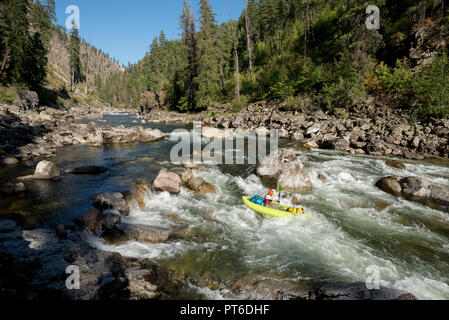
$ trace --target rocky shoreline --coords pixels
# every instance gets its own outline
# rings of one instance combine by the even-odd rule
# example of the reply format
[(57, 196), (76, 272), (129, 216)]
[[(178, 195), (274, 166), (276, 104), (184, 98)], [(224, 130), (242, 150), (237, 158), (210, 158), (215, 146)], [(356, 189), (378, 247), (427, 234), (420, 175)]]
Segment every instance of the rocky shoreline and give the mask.
[[(130, 215), (132, 206), (145, 207), (144, 194), (150, 189), (154, 192), (165, 191), (177, 195), (183, 186), (201, 195), (215, 193), (215, 187), (193, 174), (192, 169), (202, 169), (186, 162), (183, 169), (176, 172), (162, 170), (152, 183), (140, 181), (127, 193), (105, 193), (93, 198), (93, 209), (85, 213), (77, 222), (58, 226), (54, 229), (24, 230), (11, 220), (0, 220), (0, 267), (2, 276), (0, 280), (0, 296), (6, 300), (24, 299), (29, 300), (63, 299), (76, 300), (120, 299), (131, 300), (164, 299), (176, 298), (187, 282), (213, 290), (230, 289), (236, 293), (264, 299), (336, 300), (341, 299), (416, 299), (413, 295), (396, 289), (368, 290), (364, 283), (322, 283), (276, 280), (248, 274), (224, 282), (209, 275), (191, 274), (145, 259), (133, 259), (94, 248), (89, 242), (92, 236), (101, 238), (107, 243), (114, 245), (129, 241), (157, 243), (187, 239), (194, 237), (175, 215), (172, 220), (179, 223), (179, 228), (168, 229), (122, 223), (122, 217)], [(238, 113), (219, 116), (204, 113), (188, 117), (164, 111), (153, 112), (142, 117), (141, 122), (187, 123), (196, 120), (202, 121), (205, 126), (243, 131), (250, 129), (266, 132), (271, 129), (278, 129), (282, 138), (292, 138), (305, 146), (343, 150), (354, 154), (393, 155), (414, 159), (448, 157), (447, 136), (449, 125), (447, 120), (436, 120), (432, 123), (411, 125), (403, 123), (403, 119), (392, 117), (392, 125), (381, 126), (377, 117), (370, 120), (353, 115), (345, 117), (317, 112), (309, 115), (258, 105), (251, 105)], [(162, 132), (141, 127), (126, 128), (75, 123), (76, 120), (101, 118), (104, 114), (117, 112), (117, 109), (84, 106), (77, 109), (59, 109), (45, 108), (39, 113), (23, 112), (18, 106), (2, 105), (0, 109), (0, 128), (3, 138), (0, 148), (0, 158), (3, 165), (13, 165), (21, 161), (25, 165), (34, 166), (34, 159), (53, 156), (56, 149), (61, 146), (87, 144), (97, 146), (107, 144), (157, 141), (165, 137)], [(446, 191), (421, 181), (391, 178), (385, 183), (379, 182), (379, 188), (394, 195), (407, 196), (413, 201), (447, 207)], [(256, 173), (266, 184), (297, 176), (307, 182), (307, 171), (291, 150), (284, 150), (278, 156), (287, 160), (280, 170), (275, 163), (283, 162), (275, 155), (261, 164)], [(34, 175), (20, 178), (19, 182), (34, 179), (58, 179), (61, 171), (46, 159), (38, 164)], [(81, 289), (69, 291), (65, 284), (67, 277), (66, 270), (69, 265), (77, 265), (81, 271)], [(23, 182), (3, 185), (1, 192), (12, 193), (22, 191)], [(77, 174), (101, 172), (104, 168), (84, 167), (69, 170)], [(297, 185), (292, 181), (291, 190), (309, 190), (312, 184)], [(429, 147), (426, 136), (435, 143), (435, 148)], [(418, 137), (419, 143), (409, 146)], [(395, 137), (394, 141), (386, 142), (389, 137)], [(214, 213), (206, 213), (211, 220)], [(283, 181), (283, 185), (288, 186), (290, 181)]]
[(16, 164), (20, 161), (28, 163), (32, 166), (33, 159), (41, 157), (52, 157), (58, 148), (64, 146), (86, 144), (96, 146), (115, 143), (148, 142), (156, 141), (165, 138), (164, 134), (158, 130), (145, 129), (141, 127), (126, 128), (122, 126), (117, 127), (105, 126), (99, 126), (92, 122), (87, 124), (79, 123), (79, 120), (100, 119), (106, 114), (113, 114), (119, 112), (130, 112), (126, 109), (118, 109), (102, 106), (95, 107), (86, 105), (68, 109), (57, 109), (46, 107), (39, 111), (29, 112), (16, 105), (0, 105), (0, 165), (9, 165)]
[(280, 138), (290, 139), (310, 147), (344, 151), (353, 154), (364, 154), (376, 156), (392, 156), (418, 160), (429, 159), (449, 159), (449, 119), (438, 119), (416, 120), (412, 122), (406, 111), (389, 108), (368, 98), (366, 104), (353, 108), (348, 111), (344, 109), (335, 109), (331, 112), (324, 112), (320, 110), (292, 111), (284, 106), (276, 106), (261, 102), (251, 104), (239, 112), (231, 113), (224, 109), (211, 109), (198, 114), (188, 115), (156, 109), (142, 116), (145, 121), (154, 122), (177, 123), (188, 123), (192, 121), (201, 121), (204, 126), (209, 126), (243, 133), (247, 130), (266, 132), (277, 128)]
[[(81, 228), (75, 224), (60, 226), (55, 230), (46, 229), (24, 230), (9, 220), (0, 220), (0, 297), (4, 301), (29, 300), (33, 301), (84, 300), (139, 300), (176, 299), (186, 281), (215, 290), (229, 288), (235, 292), (247, 296), (251, 299), (286, 300), (416, 300), (414, 296), (401, 290), (384, 288), (368, 290), (364, 283), (312, 283), (305, 281), (290, 281), (269, 279), (248, 274), (234, 281), (219, 283), (212, 278), (184, 274), (148, 259), (127, 258), (117, 253), (100, 250), (92, 247), (87, 240), (89, 231)], [(79, 270), (79, 288), (70, 289), (71, 279), (71, 271), (74, 266)]]

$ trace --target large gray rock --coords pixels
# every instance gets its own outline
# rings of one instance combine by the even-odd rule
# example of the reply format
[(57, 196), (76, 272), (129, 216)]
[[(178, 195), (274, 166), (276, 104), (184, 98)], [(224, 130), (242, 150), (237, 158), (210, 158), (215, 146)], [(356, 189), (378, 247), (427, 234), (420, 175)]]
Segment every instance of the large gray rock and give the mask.
[(164, 139), (165, 135), (164, 133), (157, 129), (145, 129), (142, 127), (136, 127), (126, 128), (121, 126), (119, 127), (115, 127), (108, 130), (103, 130), (103, 143), (106, 144), (127, 143), (140, 142), (152, 142)]
[(378, 289), (368, 289), (365, 283), (338, 284), (334, 284), (324, 284), (317, 287), (311, 296), (312, 299), (317, 300), (416, 300), (416, 297), (409, 293), (396, 289), (386, 288), (382, 287)]
[(449, 190), (443, 187), (431, 184), (428, 180), (417, 177), (409, 177), (389, 176), (381, 179), (376, 183), (376, 187), (395, 196), (402, 197), (408, 200), (418, 202), (436, 209), (438, 209), (449, 212)]
[(34, 179), (39, 180), (48, 180), (53, 179), (60, 176), (60, 171), (56, 165), (52, 162), (46, 160), (39, 162), (37, 166), (34, 173)]
[(104, 212), (102, 217), (101, 222), (103, 226), (106, 230), (110, 230), (114, 228), (117, 224), (121, 223), (122, 219), (120, 213), (116, 210), (108, 210)]
[(121, 223), (123, 224), (117, 224), (114, 229), (106, 231), (102, 236), (107, 242), (112, 244), (117, 245), (121, 243), (133, 240), (138, 242), (157, 243), (162, 243), (167, 241), (173, 238), (175, 234), (174, 230), (170, 229), (149, 226), (141, 225), (135, 225), (127, 224)]
[(218, 128), (208, 127), (203, 127), (202, 130), (202, 136), (207, 138), (214, 139), (227, 139), (231, 137), (231, 136), (228, 131), (219, 129)]
[(297, 157), (293, 149), (280, 149), (273, 152), (261, 162), (257, 169), (257, 173), (264, 185), (271, 188), (276, 188), (279, 184), (287, 191), (300, 192), (312, 190), (312, 183), (308, 171)]
[(99, 210), (94, 208), (86, 212), (79, 220), (79, 224), (83, 227), (87, 229), (95, 235), (99, 235), (100, 234), (102, 230), (101, 226), (102, 216), (102, 212)]
[(124, 199), (124, 195), (121, 193), (104, 193), (99, 195), (94, 198), (94, 205), (96, 208), (104, 210), (111, 209), (117, 210), (119, 212), (123, 215), (128, 216), (130, 213), (130, 208), (128, 202)]
[(156, 190), (161, 191), (166, 191), (173, 194), (179, 194), (181, 190), (181, 187), (182, 181), (180, 176), (173, 172), (170, 172), (164, 168), (162, 169), (161, 169), (158, 175), (154, 181), (153, 186)]
[(0, 164), (5, 165), (13, 165), (18, 163), (20, 161), (13, 157), (7, 157), (5, 158), (0, 160)]
[(39, 162), (37, 166), (33, 175), (26, 176), (20, 177), (17, 178), (18, 181), (41, 180), (55, 180), (59, 178), (60, 178), (60, 171), (56, 165), (53, 162), (45, 160), (40, 162)]
[(38, 106), (39, 102), (39, 97), (37, 93), (33, 91), (25, 91), (18, 94), (17, 94), (15, 99), (13, 103), (21, 107), (28, 109), (34, 109)]

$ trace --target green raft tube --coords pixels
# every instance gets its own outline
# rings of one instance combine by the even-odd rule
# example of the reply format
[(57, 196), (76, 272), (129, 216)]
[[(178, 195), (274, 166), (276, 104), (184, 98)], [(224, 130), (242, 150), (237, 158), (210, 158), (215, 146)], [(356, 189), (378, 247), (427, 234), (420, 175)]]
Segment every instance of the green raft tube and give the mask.
[(243, 201), (246, 206), (254, 211), (258, 212), (267, 216), (281, 218), (302, 218), (307, 219), (311, 218), (310, 213), (302, 211), (302, 213), (295, 213), (289, 212), (290, 207), (278, 204), (275, 205), (280, 208), (276, 209), (271, 207), (262, 206), (254, 203), (250, 201), (250, 197), (244, 196)]

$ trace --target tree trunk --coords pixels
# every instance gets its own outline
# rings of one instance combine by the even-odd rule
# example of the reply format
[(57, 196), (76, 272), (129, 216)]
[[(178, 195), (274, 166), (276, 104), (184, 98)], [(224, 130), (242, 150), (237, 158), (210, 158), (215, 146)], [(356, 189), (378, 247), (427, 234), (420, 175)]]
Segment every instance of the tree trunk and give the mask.
[(0, 72), (0, 74), (3, 73), (4, 69), (5, 69), (9, 54), (9, 48), (8, 48), (5, 53), (1, 67)]
[(74, 73), (72, 70), (70, 77), (70, 91), (73, 92), (73, 87), (74, 77)]
[(234, 47), (234, 54), (235, 74), (235, 78), (236, 82), (235, 93), (237, 99), (241, 98), (240, 97), (240, 90), (239, 69), (239, 64), (238, 49), (238, 45), (236, 32), (234, 23), (230, 12), (230, 19), (232, 32)]
[(245, 0), (245, 19), (246, 25), (247, 41), (249, 60), (249, 67), (251, 83), (251, 87), (254, 88), (253, 68), (252, 51), (252, 35), (250, 22), (248, 10), (248, 4), (247, 0)]
[(304, 41), (304, 65), (306, 62), (307, 54), (307, 50), (308, 32), (308, 19), (309, 13), (308, 15), (309, 9), (309, 2), (307, 2), (305, 16), (304, 22), (305, 24)]
[[(85, 93), (87, 96), (88, 92), (88, 85), (89, 69), (89, 55), (87, 54), (86, 70), (86, 82)], [(88, 50), (87, 48), (86, 50)]]

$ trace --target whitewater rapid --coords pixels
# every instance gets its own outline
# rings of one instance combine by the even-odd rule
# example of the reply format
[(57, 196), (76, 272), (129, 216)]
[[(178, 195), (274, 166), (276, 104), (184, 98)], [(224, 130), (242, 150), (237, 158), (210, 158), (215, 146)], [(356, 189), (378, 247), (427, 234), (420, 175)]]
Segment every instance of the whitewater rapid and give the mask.
[[(209, 165), (207, 170), (194, 170), (194, 174), (203, 178), (217, 188), (216, 194), (201, 196), (184, 188), (179, 196), (162, 193), (146, 192), (146, 210), (135, 209), (130, 216), (124, 219), (126, 223), (165, 227), (180, 226), (168, 218), (176, 213), (181, 219), (183, 225), (188, 225), (194, 236), (187, 240), (156, 244), (140, 243), (132, 241), (111, 247), (100, 240), (94, 240), (96, 246), (106, 250), (116, 251), (126, 256), (152, 259), (165, 262), (192, 261), (198, 268), (197, 272), (210, 272), (219, 280), (228, 280), (236, 275), (251, 271), (267, 276), (323, 281), (365, 282), (370, 275), (369, 268), (375, 267), (379, 272), (381, 285), (410, 292), (420, 299), (449, 299), (449, 217), (447, 213), (391, 196), (373, 186), (380, 177), (397, 174), (421, 176), (436, 184), (449, 187), (449, 167), (421, 162), (406, 162), (406, 170), (399, 172), (385, 165), (385, 159), (366, 156), (353, 156), (335, 152), (315, 150), (311, 152), (296, 151), (298, 156), (309, 170), (314, 188), (313, 192), (301, 195), (288, 194), (283, 201), (292, 206), (292, 197), (296, 196), (312, 215), (312, 219), (273, 219), (261, 217), (244, 206), (240, 198), (244, 195), (265, 194), (268, 190), (256, 181), (224, 172), (219, 166)], [(252, 298), (247, 296), (236, 296), (227, 291), (215, 291), (190, 284), (190, 288), (206, 298)], [(318, 177), (319, 172), (327, 176), (327, 181), (321, 181)], [(212, 220), (206, 218), (205, 213), (214, 211)], [(380, 212), (375, 207), (379, 205), (386, 208)]]

